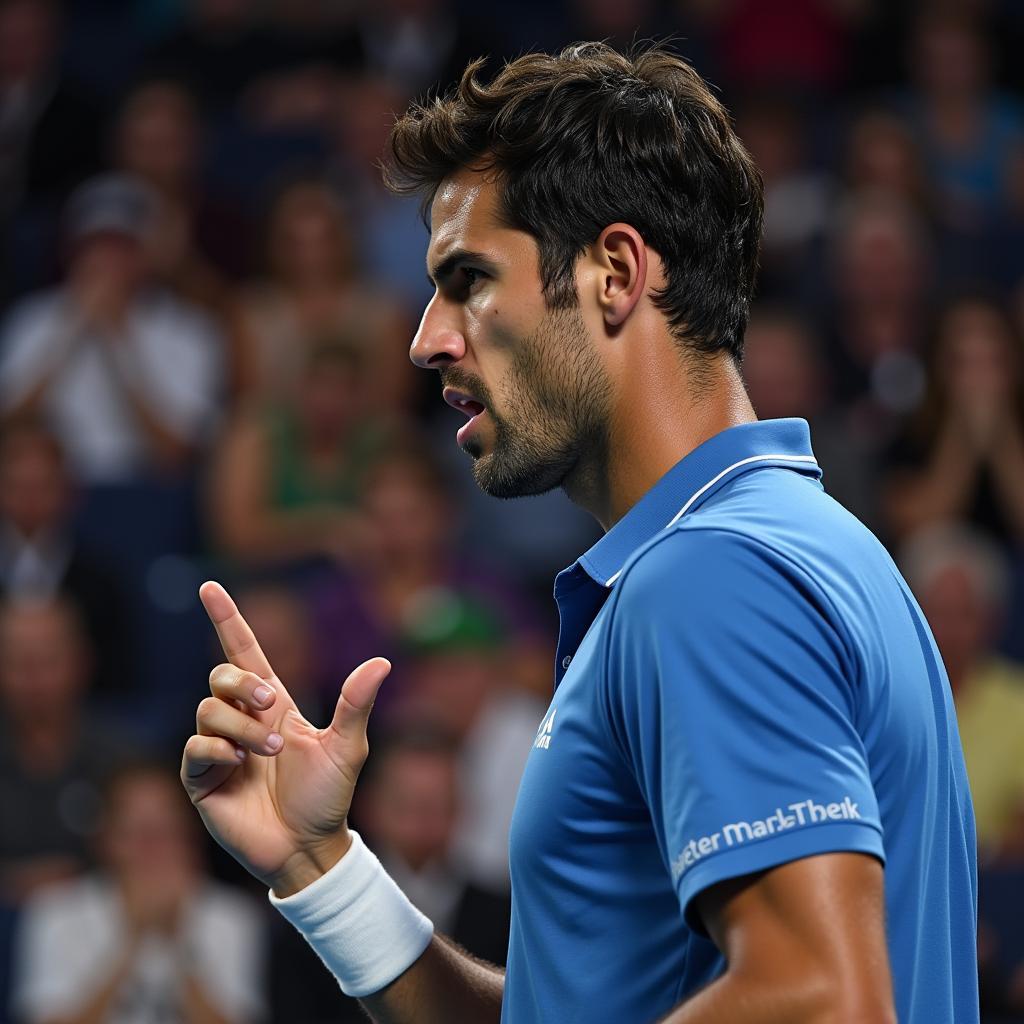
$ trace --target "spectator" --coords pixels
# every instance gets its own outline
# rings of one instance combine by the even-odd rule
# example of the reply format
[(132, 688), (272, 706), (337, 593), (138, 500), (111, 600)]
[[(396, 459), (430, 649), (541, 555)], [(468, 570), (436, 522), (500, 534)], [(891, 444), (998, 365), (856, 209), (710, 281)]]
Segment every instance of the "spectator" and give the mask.
[(753, 407), (761, 419), (796, 417), (807, 419), (811, 425), (816, 457), (824, 472), (823, 482), (828, 492), (865, 522), (872, 523), (877, 519), (874, 454), (858, 433), (850, 428), (846, 411), (833, 404), (831, 382), (819, 340), (808, 322), (794, 310), (759, 306), (754, 307), (745, 335), (743, 376)]
[(297, 395), (289, 401), (280, 401), (269, 408), (245, 410), (227, 430), (214, 457), (210, 496), (210, 519), (215, 539), (223, 553), (247, 565), (298, 565), (354, 556), (360, 542), (361, 525), (355, 513), (363, 476), (387, 437), (385, 423), (369, 418), (363, 383), (365, 371), (359, 350), (343, 344), (326, 343), (310, 352)]
[[(460, 802), (456, 749), (445, 735), (421, 728), (380, 737), (361, 777), (359, 803), (353, 811), (353, 823), (364, 832), (396, 881), (438, 928), (472, 953), (494, 963), (504, 963), (507, 955), (510, 905), (507, 893), (486, 889), (469, 880), (454, 856), (453, 843)], [(356, 1000), (343, 996), (316, 956), (288, 923), (281, 920), (272, 923), (273, 944), (270, 976), (273, 1020), (300, 1021), (304, 1024), (355, 1024), (366, 1019)]]
[(210, 321), (197, 310), (148, 285), (146, 245), (151, 237), (155, 207), (153, 196), (142, 184), (126, 177), (108, 176), (87, 181), (71, 199), (67, 216), (71, 258), (68, 279), (63, 286), (25, 299), (9, 314), (0, 347), (0, 407), (7, 416), (38, 412), (51, 424), (69, 456), (76, 477), (87, 485), (139, 481), (155, 475), (176, 475), (186, 468), (212, 425), (221, 384), (221, 341)]
[(917, 22), (911, 38), (911, 70), (914, 88), (906, 103), (910, 119), (920, 139), (924, 160), (939, 195), (938, 209), (949, 229), (971, 236), (992, 228), (1009, 207), (1013, 172), (1018, 170), (1024, 135), (1024, 119), (1018, 102), (993, 92), (991, 84), (992, 47), (968, 13), (947, 4), (938, 10), (926, 11)]
[(811, 165), (808, 155), (807, 120), (794, 101), (783, 96), (759, 95), (748, 99), (737, 107), (737, 130), (756, 162), (764, 183), (764, 222), (762, 242), (762, 271), (759, 286), (760, 296), (790, 298), (799, 294), (799, 284), (808, 272), (808, 261), (818, 255), (834, 198), (834, 187), (827, 174)]
[(950, 679), (974, 805), (979, 849), (983, 861), (996, 855), (1010, 834), (1024, 799), (1024, 666), (1000, 656), (994, 648), (1007, 603), (1008, 572), (1004, 556), (989, 540), (965, 527), (936, 524), (911, 536), (903, 547), (902, 566), (931, 626)]
[(888, 453), (889, 470), (884, 487), (885, 513), (890, 534), (899, 538), (931, 522), (963, 518), (1003, 542), (1019, 543), (1024, 536), (1024, 372), (1020, 340), (1003, 306), (978, 294), (955, 299), (940, 312), (930, 357), (928, 390), (918, 413)]
[(367, 833), (384, 865), (406, 894), (434, 922), (434, 926), (474, 954), (492, 963), (504, 964), (507, 954), (510, 903), (507, 892), (488, 890), (470, 881), (457, 863), (454, 842), (460, 811), (459, 764), (457, 748), (441, 736), (422, 731), (381, 737), (367, 766), (357, 813), (359, 824)]
[(524, 686), (518, 668), (531, 662), (529, 641), (512, 635), (494, 607), (468, 595), (442, 590), (424, 595), (407, 619), (405, 645), (410, 656), (397, 683), (397, 698), (386, 712), (388, 719), (405, 727), (427, 722), (459, 742), (460, 779), (463, 811), (454, 841), (456, 853), (468, 876), (486, 887), (500, 892), (508, 889), (508, 833), (520, 779), (547, 703)]
[(849, 194), (887, 194), (909, 205), (931, 222), (937, 214), (934, 191), (926, 175), (924, 163), (913, 132), (903, 118), (883, 108), (869, 106), (855, 117), (847, 133), (843, 167), (845, 187)]
[(100, 169), (100, 113), (84, 89), (63, 74), (60, 64), (62, 21), (57, 4), (51, 0), (8, 0), (0, 5), (0, 228), (6, 233), (2, 247), (3, 295), (37, 286), (54, 271), (50, 249), (55, 238), (59, 207), (72, 187), (85, 176)]
[(109, 567), (109, 562), (77, 537), (73, 528), (74, 490), (59, 442), (40, 423), (20, 420), (0, 433), (0, 598), (9, 601), (49, 601), (62, 594), (69, 596), (80, 610), (94, 648), (93, 689), (106, 695), (135, 686), (132, 652), (135, 646), (134, 625), (122, 581)]
[(186, 1024), (249, 1024), (264, 1018), (262, 955), (263, 921), (247, 898), (205, 876), (195, 819), (174, 774), (154, 765), (134, 765), (118, 773), (108, 786), (98, 846), (101, 871), (39, 893), (25, 906), (14, 983), (14, 1007), (26, 1024), (60, 1021), (69, 1024), (153, 1024), (158, 1021)]
[[(498, 570), (491, 568), (478, 550), (468, 551), (458, 543), (459, 511), (449, 479), (430, 450), (410, 439), (384, 453), (372, 465), (363, 482), (359, 511), (366, 529), (356, 557), (348, 560), (347, 571), (324, 574), (310, 592), (327, 697), (355, 665), (378, 653), (392, 658), (399, 676), (409, 627), (423, 611), (455, 594), (498, 610), (499, 616), (516, 635), (536, 635), (541, 630), (534, 611), (517, 588)], [(550, 658), (544, 662), (542, 688), (550, 688)], [(382, 708), (391, 700), (388, 688), (381, 694)]]
[(100, 801), (100, 789), (108, 774), (131, 752), (131, 741), (88, 717), (85, 701), (91, 654), (76, 612), (65, 598), (46, 603), (11, 604), (0, 607), (0, 785), (0, 893), (6, 901), (18, 903), (43, 884), (74, 874), (85, 866)]
[(823, 310), (822, 333), (830, 359), (837, 400), (851, 406), (854, 428), (878, 443), (887, 441), (903, 419), (919, 403), (924, 387), (922, 352), (932, 270), (927, 226), (913, 207), (886, 192), (866, 192), (850, 196), (839, 209), (833, 229), (827, 266), (832, 278), (828, 286), (829, 301)]
[(276, 582), (255, 582), (243, 587), (236, 592), (236, 603), (255, 633), (258, 628), (261, 647), (281, 679), (286, 680), (288, 691), (305, 717), (312, 722), (329, 721), (344, 677), (335, 678), (333, 693), (321, 692), (317, 686), (315, 650), (309, 613), (303, 601), (293, 589)]
[(373, 281), (362, 277), (348, 221), (335, 195), (324, 185), (315, 181), (299, 181), (286, 188), (273, 204), (267, 227), (267, 279), (247, 291), (243, 300), (247, 328), (254, 340), (255, 392), (258, 397), (290, 397), (307, 363), (311, 349), (325, 337), (343, 335), (358, 345), (369, 368), (364, 385), (372, 390), (374, 398), (387, 408), (395, 408), (407, 392), (411, 367), (405, 353), (412, 333), (405, 309)]

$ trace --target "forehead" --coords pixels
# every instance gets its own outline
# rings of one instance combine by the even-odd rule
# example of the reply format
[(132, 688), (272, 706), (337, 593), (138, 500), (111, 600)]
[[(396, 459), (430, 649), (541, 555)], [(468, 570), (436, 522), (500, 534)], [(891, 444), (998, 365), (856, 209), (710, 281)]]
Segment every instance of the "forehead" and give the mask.
[(491, 176), (475, 170), (462, 169), (442, 180), (431, 206), (431, 237), (427, 255), (429, 267), (444, 259), (447, 254), (456, 249), (471, 249), (480, 253), (499, 245), (507, 245), (523, 233), (510, 228), (501, 221), (499, 190)]

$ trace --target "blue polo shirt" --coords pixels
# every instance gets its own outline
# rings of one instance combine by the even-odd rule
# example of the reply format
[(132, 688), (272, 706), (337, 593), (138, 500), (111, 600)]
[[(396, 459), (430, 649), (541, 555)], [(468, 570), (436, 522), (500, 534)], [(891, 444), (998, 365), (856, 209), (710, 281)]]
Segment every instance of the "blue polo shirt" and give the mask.
[(561, 620), (554, 697), (540, 726), (524, 774), (511, 829), (512, 927), (502, 1020), (508, 1024), (649, 1024), (724, 971), (724, 959), (707, 936), (694, 903), (698, 893), (720, 881), (816, 854), (855, 850), (885, 863), (886, 922), (898, 1017), (902, 1023), (977, 1022), (976, 870), (973, 814), (947, 676), (925, 618), (890, 557), (868, 529), (824, 492), (804, 420), (778, 420), (741, 425), (714, 436), (679, 462), (599, 542), (555, 580)]

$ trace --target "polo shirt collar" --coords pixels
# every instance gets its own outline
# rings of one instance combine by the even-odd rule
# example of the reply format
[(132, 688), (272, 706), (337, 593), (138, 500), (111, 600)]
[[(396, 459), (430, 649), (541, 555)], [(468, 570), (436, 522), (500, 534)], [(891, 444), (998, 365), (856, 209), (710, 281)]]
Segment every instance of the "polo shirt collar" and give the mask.
[(576, 563), (596, 582), (605, 587), (613, 585), (624, 564), (634, 551), (683, 515), (697, 507), (720, 487), (738, 475), (765, 466), (782, 466), (820, 478), (821, 473), (811, 449), (809, 428), (806, 420), (792, 418), (752, 422), (729, 428), (715, 435), (690, 452), (671, 469), (604, 535)]

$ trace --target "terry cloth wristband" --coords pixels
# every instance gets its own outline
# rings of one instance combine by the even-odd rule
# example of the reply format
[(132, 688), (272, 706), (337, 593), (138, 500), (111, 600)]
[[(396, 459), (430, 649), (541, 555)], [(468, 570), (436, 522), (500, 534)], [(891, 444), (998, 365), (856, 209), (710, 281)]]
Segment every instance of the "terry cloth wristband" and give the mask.
[(393, 981), (419, 958), (431, 941), (434, 925), (408, 899), (355, 831), (351, 831), (352, 844), (345, 856), (322, 876), (295, 894), (280, 899), (269, 891), (269, 901), (306, 939), (338, 981), (343, 992), (349, 996), (362, 997), (379, 991)]

